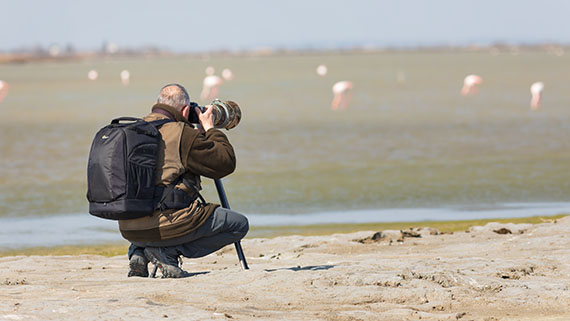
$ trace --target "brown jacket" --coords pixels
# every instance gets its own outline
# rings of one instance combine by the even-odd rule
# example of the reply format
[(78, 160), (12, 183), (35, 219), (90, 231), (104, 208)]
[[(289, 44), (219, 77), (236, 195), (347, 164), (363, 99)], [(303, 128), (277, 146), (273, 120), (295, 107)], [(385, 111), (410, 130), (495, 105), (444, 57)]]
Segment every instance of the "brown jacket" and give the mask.
[[(210, 129), (204, 134), (199, 133), (182, 115), (179, 111), (168, 105), (157, 104), (152, 107), (152, 113), (143, 118), (147, 121), (170, 118), (176, 121), (164, 124), (159, 128), (162, 138), (158, 159), (156, 185), (167, 186), (182, 174), (187, 184), (192, 184), (197, 191), (201, 189), (200, 176), (217, 179), (228, 175), (234, 171), (236, 164), (234, 150), (224, 133), (217, 129)], [(119, 221), (119, 228), (123, 237), (132, 242), (155, 242), (169, 240), (181, 237), (199, 228), (219, 205), (208, 203), (204, 206), (196, 199), (189, 207), (182, 209), (169, 209), (162, 211), (156, 211), (153, 215), (135, 219)], [(183, 190), (192, 196), (196, 193), (181, 182), (175, 188)]]

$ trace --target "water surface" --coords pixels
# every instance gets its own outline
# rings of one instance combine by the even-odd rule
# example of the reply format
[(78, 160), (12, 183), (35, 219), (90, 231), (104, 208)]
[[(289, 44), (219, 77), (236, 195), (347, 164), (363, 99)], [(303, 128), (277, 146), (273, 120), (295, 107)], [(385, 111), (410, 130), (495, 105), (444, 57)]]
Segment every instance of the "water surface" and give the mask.
[[(285, 215), (402, 208), (435, 208), (481, 206), (500, 208), (505, 203), (545, 204), (567, 202), (570, 193), (570, 98), (566, 89), (570, 72), (570, 55), (560, 57), (543, 53), (502, 54), (497, 56), (484, 53), (377, 53), (373, 54), (313, 55), (257, 57), (213, 57), (129, 58), (58, 63), (33, 63), (17, 65), (0, 65), (0, 78), (11, 83), (9, 95), (1, 104), (0, 133), (0, 217), (56, 216), (73, 213), (87, 213), (86, 188), (86, 162), (93, 134), (113, 118), (120, 116), (142, 116), (149, 112), (160, 86), (177, 81), (187, 87), (193, 99), (198, 99), (205, 67), (211, 65), (219, 71), (227, 66), (233, 70), (236, 79), (221, 86), (220, 98), (235, 100), (242, 106), (243, 123), (227, 133), (236, 150), (238, 161), (237, 171), (224, 180), (231, 207), (244, 213), (264, 215), (281, 214)], [(354, 82), (354, 98), (347, 111), (330, 111), (331, 86), (340, 79)], [(484, 82), (478, 95), (463, 98), (459, 93), (463, 78), (472, 72), (482, 75)], [(545, 87), (543, 108), (536, 112), (529, 110), (530, 83), (543, 80)], [(211, 180), (204, 180), (206, 198), (216, 202), (217, 197)], [(125, 68), (131, 72), (131, 84), (123, 87), (118, 74)], [(323, 62), (330, 70), (326, 77), (318, 77), (314, 69)], [(95, 81), (86, 80), (87, 71), (98, 69), (100, 77)], [(397, 83), (398, 74), (405, 75), (405, 83)]]

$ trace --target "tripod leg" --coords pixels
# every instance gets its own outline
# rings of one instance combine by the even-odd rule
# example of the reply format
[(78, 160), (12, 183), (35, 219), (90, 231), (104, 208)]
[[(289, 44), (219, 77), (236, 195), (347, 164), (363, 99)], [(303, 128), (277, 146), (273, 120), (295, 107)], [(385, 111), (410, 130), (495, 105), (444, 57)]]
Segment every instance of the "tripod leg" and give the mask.
[[(230, 209), (229, 205), (221, 179), (215, 179), (215, 184), (222, 207), (225, 208)], [(240, 242), (235, 242), (237, 243), (234, 243), (236, 250), (242, 269), (247, 270), (249, 269), (246, 259), (241, 246)]]
[(242, 269), (247, 270), (249, 269), (248, 265), (246, 261), (245, 256), (242, 249), (240, 242), (235, 242), (237, 243), (234, 243), (236, 250)]

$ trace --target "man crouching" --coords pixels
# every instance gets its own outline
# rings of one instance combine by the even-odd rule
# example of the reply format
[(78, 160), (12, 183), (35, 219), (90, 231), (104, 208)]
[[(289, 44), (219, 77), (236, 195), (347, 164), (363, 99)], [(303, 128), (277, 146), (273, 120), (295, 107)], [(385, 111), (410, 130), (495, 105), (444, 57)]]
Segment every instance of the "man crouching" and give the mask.
[(217, 179), (227, 176), (235, 170), (236, 162), (233, 148), (225, 134), (214, 127), (213, 108), (208, 108), (202, 113), (197, 107), (195, 110), (202, 128), (198, 129), (188, 122), (190, 112), (190, 98), (185, 88), (177, 84), (169, 84), (162, 88), (156, 103), (152, 108), (152, 112), (142, 119), (149, 122), (164, 119), (174, 120), (163, 125), (158, 129), (162, 137), (159, 149), (158, 163), (156, 171), (156, 186), (163, 188), (175, 185), (174, 189), (163, 194), (165, 206), (155, 211), (152, 216), (119, 221), (119, 228), (123, 237), (131, 242), (128, 253), (129, 261), (129, 277), (133, 276), (148, 277), (148, 261), (158, 266), (164, 278), (178, 278), (190, 275), (179, 267), (179, 257), (196, 258), (208, 255), (228, 245), (239, 241), (247, 234), (249, 227), (247, 218), (239, 213), (204, 201), (199, 193), (201, 189), (200, 176)]

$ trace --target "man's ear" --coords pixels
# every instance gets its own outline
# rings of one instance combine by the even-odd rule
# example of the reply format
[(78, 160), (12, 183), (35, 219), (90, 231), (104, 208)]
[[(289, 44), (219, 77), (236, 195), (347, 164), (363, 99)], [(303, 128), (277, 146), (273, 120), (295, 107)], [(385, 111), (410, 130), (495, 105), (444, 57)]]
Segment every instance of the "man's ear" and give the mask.
[(184, 106), (181, 111), (184, 118), (188, 119), (190, 107), (188, 106)]

